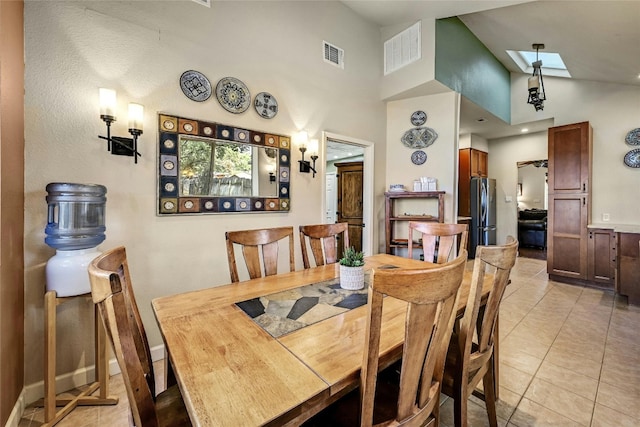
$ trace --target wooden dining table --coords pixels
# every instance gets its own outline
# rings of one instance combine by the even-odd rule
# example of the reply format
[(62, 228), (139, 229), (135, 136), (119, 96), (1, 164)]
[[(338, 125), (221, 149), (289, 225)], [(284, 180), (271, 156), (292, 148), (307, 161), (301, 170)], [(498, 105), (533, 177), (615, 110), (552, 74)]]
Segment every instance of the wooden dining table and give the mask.
[[(367, 311), (365, 305), (341, 313), (277, 337), (272, 335), (255, 322), (236, 303), (335, 279), (339, 274), (339, 265), (333, 264), (153, 299), (152, 305), (167, 351), (172, 369), (194, 426), (268, 426), (297, 425), (357, 386), (362, 359)], [(406, 303), (387, 296), (384, 305), (380, 352), (381, 368), (399, 359), (402, 351)], [(438, 265), (386, 254), (378, 254), (366, 258), (365, 269), (386, 268), (432, 268)], [(467, 270), (464, 276), (458, 308), (459, 317), (464, 312), (471, 279), (471, 271)], [(491, 284), (486, 279), (483, 294), (488, 294)]]

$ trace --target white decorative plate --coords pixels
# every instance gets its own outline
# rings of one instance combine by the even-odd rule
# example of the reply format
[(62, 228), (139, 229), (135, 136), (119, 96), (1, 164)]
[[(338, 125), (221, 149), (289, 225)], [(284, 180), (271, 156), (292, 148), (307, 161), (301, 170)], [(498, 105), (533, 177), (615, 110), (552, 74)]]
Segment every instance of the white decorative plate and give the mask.
[(199, 102), (205, 101), (211, 96), (212, 88), (209, 81), (201, 72), (190, 70), (183, 73), (180, 78), (180, 86), (184, 94), (190, 99)]
[(628, 166), (632, 168), (640, 168), (640, 149), (634, 149), (628, 152), (627, 152), (624, 158), (624, 163)]
[(260, 92), (255, 96), (254, 101), (254, 106), (258, 114), (262, 117), (266, 119), (271, 119), (277, 114), (278, 110), (278, 104), (276, 99), (270, 94), (266, 92)]
[(251, 99), (249, 91), (245, 84), (241, 81), (232, 77), (225, 77), (218, 82), (216, 88), (216, 97), (223, 108), (232, 113), (242, 113), (248, 109)]

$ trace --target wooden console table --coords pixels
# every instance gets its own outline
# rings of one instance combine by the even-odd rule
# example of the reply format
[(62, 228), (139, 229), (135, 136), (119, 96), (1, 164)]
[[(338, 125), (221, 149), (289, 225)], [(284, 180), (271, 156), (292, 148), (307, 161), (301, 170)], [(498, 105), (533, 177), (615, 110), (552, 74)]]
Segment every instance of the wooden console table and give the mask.
[[(43, 400), (44, 412), (44, 422), (43, 427), (53, 426), (78, 406), (109, 405), (114, 405), (118, 403), (118, 397), (109, 396), (109, 378), (106, 333), (96, 307), (94, 311), (95, 335), (95, 381), (89, 385), (87, 389), (72, 398), (56, 398), (55, 386), (56, 374), (56, 310), (58, 305), (78, 297), (91, 299), (90, 294), (68, 297), (62, 297), (58, 298), (55, 291), (48, 291), (45, 295), (44, 309), (45, 313), (45, 355), (44, 378), (45, 395)], [(91, 395), (99, 389), (99, 395)], [(64, 406), (57, 412), (56, 406)]]

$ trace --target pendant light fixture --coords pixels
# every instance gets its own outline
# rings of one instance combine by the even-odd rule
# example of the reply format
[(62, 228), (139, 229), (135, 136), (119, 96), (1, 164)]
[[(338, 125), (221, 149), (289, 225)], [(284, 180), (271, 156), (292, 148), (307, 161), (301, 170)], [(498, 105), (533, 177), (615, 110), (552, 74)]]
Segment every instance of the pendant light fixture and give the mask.
[(528, 99), (527, 103), (533, 105), (536, 111), (544, 110), (543, 102), (546, 100), (546, 95), (544, 90), (543, 77), (541, 69), (542, 65), (542, 61), (538, 57), (538, 53), (539, 49), (544, 49), (546, 45), (537, 43), (532, 45), (532, 48), (536, 50), (536, 61), (531, 64), (533, 68), (533, 74), (528, 80)]

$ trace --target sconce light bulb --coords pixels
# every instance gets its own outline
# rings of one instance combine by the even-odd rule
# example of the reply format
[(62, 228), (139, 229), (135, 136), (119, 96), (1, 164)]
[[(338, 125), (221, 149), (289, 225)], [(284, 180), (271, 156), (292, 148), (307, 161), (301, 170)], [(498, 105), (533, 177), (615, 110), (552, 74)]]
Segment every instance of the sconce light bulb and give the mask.
[(129, 107), (128, 114), (129, 124), (128, 129), (133, 130), (140, 131), (142, 134), (143, 126), (144, 112), (144, 108), (141, 104), (133, 103), (129, 103)]
[(100, 114), (101, 118), (111, 118), (112, 121), (115, 121), (116, 95), (115, 90), (104, 88), (99, 88)]
[(308, 134), (306, 131), (302, 130), (297, 133), (296, 138), (299, 147), (305, 147), (307, 146), (308, 138)]
[(308, 150), (310, 155), (317, 155), (318, 153), (318, 149), (319, 143), (318, 139), (312, 139), (309, 141)]

